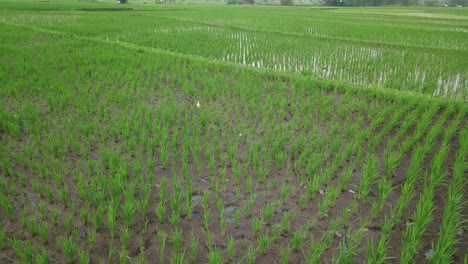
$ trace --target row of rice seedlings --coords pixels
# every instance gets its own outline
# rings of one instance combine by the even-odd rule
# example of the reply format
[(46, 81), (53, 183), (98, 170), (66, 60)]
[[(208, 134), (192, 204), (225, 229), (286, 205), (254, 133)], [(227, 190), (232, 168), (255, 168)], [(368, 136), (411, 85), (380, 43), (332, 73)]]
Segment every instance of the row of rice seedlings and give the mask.
[[(377, 250), (368, 250), (368, 263), (384, 263), (388, 257), (387, 256), (387, 247), (390, 237), (390, 233), (393, 228), (401, 219), (407, 207), (416, 194), (415, 191), (416, 184), (422, 172), (420, 167), (425, 157), (428, 153), (428, 150), (432, 149), (436, 143), (432, 135), (436, 135), (440, 134), (441, 129), (447, 118), (448, 114), (443, 113), (436, 125), (433, 126), (429, 132), (423, 146), (419, 146), (414, 150), (406, 175), (406, 180), (401, 189), (401, 194), (396, 204), (392, 209), (391, 215), (385, 218), (382, 228), (382, 234), (377, 244)], [(372, 239), (370, 243), (375, 244)], [(423, 197), (420, 197), (421, 201), (423, 201)], [(416, 136), (419, 133), (415, 133)]]
[(463, 197), (466, 185), (466, 181), (464, 178), (464, 173), (466, 166), (466, 158), (468, 151), (467, 129), (461, 131), (460, 138), (460, 144), (453, 169), (453, 177), (452, 182), (448, 190), (448, 199), (444, 211), (443, 218), (437, 242), (432, 244), (432, 255), (428, 258), (430, 263), (447, 263), (453, 261), (453, 257), (456, 249), (455, 247), (459, 240), (457, 237), (462, 231), (463, 224), (462, 209)]
[(442, 165), (448, 154), (448, 147), (444, 142), (439, 151), (434, 158), (434, 163), (428, 182), (425, 182), (424, 190), (416, 208), (413, 218), (413, 223), (405, 228), (403, 235), (403, 246), (400, 261), (407, 262), (411, 262), (414, 258), (415, 255), (422, 246), (422, 238), (428, 225), (432, 220), (432, 213), (434, 209), (433, 197), (435, 192), (441, 181), (442, 181), (446, 174), (439, 165)]

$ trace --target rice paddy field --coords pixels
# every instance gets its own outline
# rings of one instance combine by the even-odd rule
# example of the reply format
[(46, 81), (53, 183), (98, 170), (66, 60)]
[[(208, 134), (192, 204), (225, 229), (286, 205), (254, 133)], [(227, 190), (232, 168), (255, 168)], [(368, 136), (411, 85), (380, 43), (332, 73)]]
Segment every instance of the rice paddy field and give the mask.
[(0, 1), (0, 263), (468, 263), (467, 191), (468, 155), (468, 8), (348, 8), (229, 6), (222, 4), (192, 4), (158, 5), (143, 1), (122, 5), (111, 2), (41, 1)]

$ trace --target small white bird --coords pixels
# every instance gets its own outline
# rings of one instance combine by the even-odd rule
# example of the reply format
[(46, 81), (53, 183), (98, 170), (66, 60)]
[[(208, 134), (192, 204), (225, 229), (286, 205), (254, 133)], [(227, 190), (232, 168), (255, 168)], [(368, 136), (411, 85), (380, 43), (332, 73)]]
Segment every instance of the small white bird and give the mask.
[(196, 106), (198, 108), (200, 108), (200, 102), (198, 100)]

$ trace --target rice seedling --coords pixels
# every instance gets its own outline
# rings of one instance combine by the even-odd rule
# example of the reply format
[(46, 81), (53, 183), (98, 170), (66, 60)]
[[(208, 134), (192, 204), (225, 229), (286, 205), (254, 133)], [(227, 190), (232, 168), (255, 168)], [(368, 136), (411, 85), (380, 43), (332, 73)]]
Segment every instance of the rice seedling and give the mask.
[(360, 184), (358, 188), (359, 199), (364, 201), (368, 199), (367, 198), (371, 190), (371, 188), (377, 175), (377, 159), (374, 155), (370, 155), (367, 157), (367, 161), (364, 167), (364, 170), (362, 178)]
[(268, 251), (271, 241), (271, 239), (269, 235), (265, 233), (259, 239), (258, 249), (261, 255), (265, 255), (269, 252)]
[(78, 254), (78, 263), (81, 264), (88, 264), (89, 262), (89, 257), (87, 253), (83, 251), (80, 251)]
[(221, 252), (217, 248), (213, 248), (208, 254), (209, 263), (212, 264), (216, 264), (223, 263), (223, 256)]
[(251, 245), (250, 245), (247, 250), (246, 252), (245, 259), (246, 257), (246, 262), (250, 264), (251, 264), (255, 263), (256, 257), (256, 252), (255, 248)]
[(43, 248), (42, 252), (37, 254), (36, 256), (35, 263), (41, 264), (45, 264), (50, 263), (49, 256), (48, 258), (47, 253)]
[(0, 198), (0, 203), (2, 206), (2, 207), (10, 221), (12, 221), (14, 217), (14, 205), (12, 201), (5, 195), (1, 195)]
[(155, 211), (157, 217), (160, 224), (164, 223), (166, 219), (166, 206), (165, 202), (162, 201), (164, 200), (160, 200), (160, 201), (157, 205), (155, 209), (156, 213)]
[(157, 232), (157, 236), (158, 236), (160, 242), (159, 255), (160, 259), (159, 260), (164, 263), (165, 257), (166, 250), (165, 252), (166, 247), (166, 243), (168, 235), (163, 231), (162, 230), (158, 230)]
[(197, 258), (198, 254), (198, 239), (194, 236), (193, 229), (190, 234), (190, 260), (192, 263), (196, 263)]
[(33, 244), (29, 241), (22, 241), (16, 238), (13, 238), (11, 242), (12, 247), (17, 257), (23, 261), (25, 263), (34, 263), (35, 258), (37, 254), (37, 250)]
[(46, 221), (45, 223), (38, 224), (37, 230), (37, 234), (38, 233), (41, 239), (41, 241), (44, 245), (48, 243), (50, 234), (50, 230), (49, 226)]
[(68, 263), (72, 263), (78, 259), (78, 248), (77, 246), (71, 237), (61, 237), (57, 238), (57, 243), (60, 248), (65, 255), (67, 259)]
[(251, 222), (252, 228), (252, 233), (254, 237), (254, 238), (258, 238), (259, 235), (261, 230), (262, 230), (263, 224), (264, 224), (262, 219), (258, 218), (254, 218), (253, 220), (252, 218), (252, 224)]
[(297, 229), (293, 234), (292, 240), (291, 243), (292, 243), (291, 247), (294, 252), (298, 252), (303, 248), (305, 239), (306, 238), (305, 235), (304, 231), (301, 229)]
[(226, 249), (227, 256), (229, 261), (232, 261), (234, 258), (235, 250), (234, 252), (235, 244), (235, 240), (231, 237), (230, 237), (227, 242)]
[(178, 229), (175, 229), (172, 234), (171, 237), (171, 241), (174, 247), (177, 252), (182, 252), (183, 241), (182, 230)]
[(125, 227), (120, 227), (119, 238), (120, 238), (121, 246), (122, 248), (127, 249), (129, 248), (131, 239), (132, 237), (131, 231), (128, 226), (123, 226)]
[(171, 257), (171, 262), (169, 263), (174, 264), (181, 264), (185, 263), (185, 252), (181, 252), (175, 251), (173, 254), (172, 259)]

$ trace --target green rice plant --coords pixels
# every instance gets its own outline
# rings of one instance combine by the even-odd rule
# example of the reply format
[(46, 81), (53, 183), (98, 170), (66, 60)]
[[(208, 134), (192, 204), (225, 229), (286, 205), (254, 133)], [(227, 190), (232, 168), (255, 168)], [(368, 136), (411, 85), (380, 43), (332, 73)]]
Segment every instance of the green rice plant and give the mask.
[(295, 216), (293, 212), (287, 211), (283, 213), (283, 219), (282, 217), (281, 227), (284, 232), (289, 232), (290, 226), (291, 226), (291, 222)]
[(259, 236), (261, 229), (262, 231), (263, 224), (264, 224), (262, 219), (258, 218), (254, 218), (253, 220), (252, 218), (252, 224), (251, 222), (252, 227), (252, 231), (254, 238), (257, 238)]
[(318, 214), (320, 219), (323, 219), (329, 215), (327, 213), (329, 208), (328, 200), (324, 199), (318, 204)]
[(326, 193), (324, 198), (326, 201), (327, 206), (331, 208), (334, 207), (336, 201), (341, 191), (339, 188), (335, 187), (330, 187)]
[(100, 203), (92, 216), (92, 222), (95, 230), (99, 231), (102, 225), (104, 212), (103, 205), (102, 207)]
[(308, 200), (306, 195), (302, 194), (299, 197), (299, 206), (301, 210), (301, 211), (305, 210), (305, 209), (307, 205), (307, 200)]
[(44, 250), (46, 249), (42, 249), (42, 252), (37, 254), (35, 259), (34, 263), (41, 264), (46, 264), (50, 263), (50, 261), (46, 251)]
[(280, 255), (281, 263), (283, 264), (287, 264), (291, 262), (289, 262), (292, 251), (292, 250), (288, 243), (287, 245), (281, 247), (280, 250)]
[(214, 235), (210, 230), (206, 230), (205, 232), (204, 230), (204, 234), (206, 246), (208, 249), (209, 250), (213, 249), (215, 246), (215, 240)]
[[(208, 168), (210, 176), (214, 176), (215, 172), (216, 164), (215, 156), (213, 155), (208, 155), (209, 159), (208, 157)], [(223, 168), (224, 170), (225, 173), (225, 168)]]
[(67, 235), (71, 235), (74, 230), (75, 230), (75, 226), (73, 222), (73, 218), (72, 215), (67, 215), (65, 219), (64, 218), (64, 223), (63, 223), (65, 228), (67, 232)]
[(37, 204), (37, 207), (41, 215), (41, 219), (39, 220), (45, 220), (45, 216), (47, 212), (47, 209), (45, 204), (42, 201)]
[(38, 233), (41, 239), (41, 241), (44, 245), (48, 243), (49, 238), (50, 230), (49, 226), (47, 222), (45, 222), (40, 224), (39, 223), (37, 230), (38, 228)]
[(198, 254), (198, 240), (194, 235), (193, 230), (191, 230), (190, 235), (190, 259), (192, 263), (196, 263)]
[(287, 157), (286, 153), (282, 150), (277, 150), (275, 153), (275, 160), (277, 168), (281, 170), (283, 168), (284, 162)]
[(235, 241), (232, 237), (230, 237), (227, 242), (226, 250), (228, 258), (229, 261), (233, 261), (235, 252), (234, 253)]
[(246, 193), (248, 194), (252, 194), (253, 190), (253, 177), (252, 175), (248, 175), (245, 182), (246, 189)]
[(113, 243), (112, 241), (109, 245), (108, 255), (107, 258), (107, 263), (112, 262), (113, 259), (116, 252), (115, 252), (116, 250), (113, 244)]
[(283, 227), (279, 224), (277, 224), (273, 226), (273, 228), (271, 232), (271, 239), (274, 241), (272, 242), (278, 243), (278, 241), (281, 235), (282, 230), (283, 232)]
[(3, 223), (0, 222), (0, 249), (4, 250), (7, 247), (8, 243), (8, 238), (3, 226)]
[(128, 226), (122, 226), (124, 227), (120, 227), (119, 238), (120, 236), (121, 247), (124, 249), (128, 249), (130, 245), (131, 238), (132, 236), (131, 231)]
[(71, 237), (64, 237), (62, 236), (57, 238), (57, 244), (58, 246), (66, 256), (68, 263), (72, 263), (77, 260), (78, 256), (78, 248), (77, 246)]
[(342, 234), (342, 238), (340, 244), (339, 251), (340, 249), (339, 254), (336, 260), (332, 261), (335, 263), (350, 263), (352, 262), (354, 257), (358, 255), (358, 251), (360, 246), (361, 246), (361, 241), (365, 234), (364, 227), (361, 227), (355, 232), (349, 235)]
[[(433, 256), (429, 259), (429, 263), (448, 263), (452, 261), (452, 257), (455, 253), (455, 246), (460, 241), (456, 237), (459, 230), (462, 230), (464, 222), (462, 217), (463, 205), (463, 194), (465, 190), (466, 184), (464, 169), (465, 165), (466, 155), (464, 155), (468, 149), (468, 144), (464, 140), (458, 151), (453, 171), (453, 179), (448, 191), (448, 200), (445, 207), (438, 239), (436, 244), (432, 244)], [(468, 133), (464, 132), (460, 137), (466, 139)]]
[(392, 182), (390, 178), (386, 177), (384, 178), (378, 182), (379, 198), (380, 198), (379, 203), (380, 204), (379, 209), (380, 212), (383, 212), (385, 204), (389, 196), (393, 189), (392, 186)]
[(123, 248), (119, 251), (119, 260), (121, 264), (124, 264), (129, 263), (129, 262), (131, 259), (129, 255), (128, 256), (128, 252), (127, 249)]
[(391, 177), (394, 175), (396, 167), (397, 167), (400, 162), (402, 158), (402, 155), (399, 153), (389, 151), (385, 150), (384, 167), (384, 177), (386, 178)]
[(135, 205), (133, 197), (129, 198), (128, 196), (127, 198), (122, 206), (122, 214), (125, 225), (130, 226), (132, 226), (134, 222), (134, 219), (136, 211)]
[(70, 196), (68, 188), (66, 186), (62, 186), (60, 189), (60, 197), (63, 204), (65, 208), (67, 208), (69, 203)]
[(1, 167), (6, 176), (10, 176), (10, 177), (14, 175), (14, 172), (12, 167), (11, 162), (8, 158), (3, 158), (1, 162)]
[(211, 212), (209, 211), (205, 211), (203, 216), (204, 218), (204, 224), (205, 230), (209, 230), (209, 229), (211, 225)]
[(227, 226), (227, 221), (223, 216), (220, 220), (221, 234), (222, 237), (225, 237), (225, 234)]
[(164, 200), (160, 200), (160, 201), (156, 206), (155, 212), (157, 217), (160, 224), (163, 224), (165, 222), (166, 216), (166, 206), (165, 202), (162, 201)]
[(234, 224), (235, 228), (239, 228), (240, 224), (241, 215), (241, 211), (240, 210), (236, 210), (234, 213), (233, 220), (234, 220)]
[(315, 198), (315, 196), (320, 189), (320, 180), (318, 176), (317, 175), (313, 175), (309, 181), (307, 187), (310, 201), (311, 200)]
[(177, 228), (177, 229), (174, 230), (171, 236), (171, 240), (175, 250), (178, 252), (182, 252), (183, 244), (183, 239), (182, 230)]
[(192, 219), (194, 208), (195, 210), (195, 204), (196, 203), (192, 202), (191, 196), (192, 196), (190, 191), (190, 196), (187, 192), (187, 196), (185, 200), (185, 206), (184, 206), (186, 214), (187, 214), (187, 218), (190, 220)]
[(51, 220), (54, 225), (57, 225), (58, 223), (58, 210), (55, 208), (53, 208), (50, 215)]
[(26, 225), (25, 225), (27, 229), (31, 234), (33, 236), (37, 235), (38, 233), (38, 224), (35, 218), (30, 216), (26, 219)]
[(281, 187), (281, 192), (280, 190), (281, 195), (281, 199), (283, 204), (285, 204), (290, 195), (291, 191), (291, 187), (288, 184), (284, 183), (283, 183)]
[(151, 185), (149, 184), (142, 184), (141, 187), (141, 197), (139, 201), (137, 202), (137, 206), (142, 214), (146, 217), (147, 217), (149, 213), (149, 209), (151, 190)]
[(378, 216), (380, 212), (380, 205), (377, 201), (373, 201), (375, 202), (372, 202), (371, 209), (371, 217), (372, 219), (376, 219)]
[(246, 218), (250, 218), (252, 215), (252, 211), (255, 205), (256, 198), (255, 194), (251, 194), (249, 197), (249, 199), (246, 203), (245, 206), (245, 210)]
[(275, 207), (276, 207), (275, 203), (270, 202), (269, 204), (268, 202), (265, 208), (263, 214), (263, 218), (266, 225), (269, 226), (271, 224), (271, 220), (275, 212)]
[(256, 251), (253, 245), (249, 245), (249, 247), (247, 249), (245, 257), (246, 259), (246, 263), (250, 264), (254, 264), (256, 259)]
[(89, 248), (93, 251), (95, 250), (96, 242), (96, 229), (91, 228), (87, 233), (87, 241)]
[(11, 245), (15, 253), (15, 255), (25, 263), (34, 263), (37, 253), (37, 251), (33, 243), (29, 241), (24, 241), (24, 242), (14, 237), (11, 241)]
[(303, 248), (305, 239), (305, 234), (304, 230), (300, 229), (298, 229), (293, 233), (292, 242), (291, 240), (292, 246), (291, 245), (293, 252), (298, 252)]
[(432, 214), (434, 206), (432, 201), (433, 197), (433, 193), (427, 190), (427, 188), (431, 188), (426, 186), (425, 190), (416, 208), (416, 211), (413, 218), (414, 220), (413, 225), (406, 227), (403, 233), (403, 246), (401, 252), (401, 258), (402, 262), (407, 263), (411, 262), (414, 258), (414, 255), (417, 253), (421, 246), (421, 239), (427, 227), (432, 220)]
[(224, 205), (224, 203), (222, 199), (218, 198), (217, 203), (218, 214), (218, 218), (221, 219), (223, 215)]
[(3, 195), (0, 195), (0, 203), (6, 214), (9, 220), (12, 221), (14, 218), (14, 205), (12, 201), (5, 195), (1, 194)]
[(269, 235), (265, 233), (261, 236), (260, 236), (258, 244), (260, 254), (262, 255), (266, 255), (268, 251), (271, 241), (272, 241)]
[(174, 254), (173, 255), (170, 263), (173, 264), (184, 264), (185, 262), (185, 252), (182, 252), (176, 251), (172, 253)]
[(91, 213), (90, 213), (88, 208), (83, 206), (84, 207), (81, 207), (80, 211), (80, 215), (85, 226), (87, 225), (90, 219)]
[(374, 155), (368, 155), (366, 164), (363, 166), (364, 170), (362, 178), (359, 187), (358, 194), (358, 198), (363, 201), (367, 200), (367, 198), (370, 192), (375, 179), (377, 175), (377, 164), (378, 160), (376, 156)]
[(343, 209), (342, 217), (343, 223), (343, 228), (348, 228), (349, 226), (351, 215), (351, 211), (352, 211), (349, 205)]
[(165, 205), (168, 198), (168, 190), (167, 181), (166, 177), (162, 177), (160, 181), (160, 186), (159, 190), (160, 190), (159, 194), (160, 202), (162, 201)]
[(159, 255), (159, 260), (162, 262), (164, 262), (165, 258), (165, 253), (166, 243), (168, 235), (163, 231), (160, 228), (157, 232), (157, 236), (158, 236), (160, 242)]
[(84, 251), (80, 251), (78, 254), (78, 263), (81, 264), (86, 264), (90, 263), (89, 259), (89, 255)]
[(117, 226), (117, 220), (116, 209), (113, 205), (109, 204), (107, 215), (108, 216), (107, 219), (108, 228), (112, 239), (114, 239)]
[(305, 263), (309, 264), (313, 264), (320, 263), (323, 255), (327, 248), (327, 245), (323, 243), (319, 242), (311, 241), (308, 254), (307, 254), (305, 259)]
[(210, 250), (208, 254), (208, 259), (210, 264), (219, 264), (224, 263), (223, 256), (221, 252), (215, 247)]
[(389, 238), (389, 234), (385, 232), (383, 232), (376, 249), (374, 246), (375, 244), (374, 239), (372, 236), (367, 242), (368, 247), (367, 254), (367, 263), (379, 263), (377, 264), (387, 263), (385, 262), (388, 258), (386, 256), (387, 246), (387, 242)]
[(145, 255), (141, 253), (140, 253), (133, 263), (138, 264), (146, 264), (147, 262), (145, 258)]
[(169, 150), (168, 143), (164, 141), (161, 141), (159, 150), (160, 152), (160, 157), (161, 165), (164, 169), (168, 168), (169, 158)]
[(268, 162), (266, 162), (264, 163), (256, 169), (257, 177), (260, 183), (264, 183), (264, 182), (268, 176), (270, 171), (270, 166)]
[(177, 210), (173, 210), (171, 214), (171, 216), (169, 220), (170, 222), (174, 227), (174, 228), (178, 228), (180, 224), (180, 212)]
[(209, 192), (205, 192), (203, 193), (202, 202), (202, 206), (205, 211), (209, 210), (208, 206), (209, 204), (210, 198), (210, 194)]
[(212, 181), (213, 185), (212, 189), (214, 189), (215, 197), (216, 200), (220, 199), (221, 189), (221, 187), (218, 181)]

